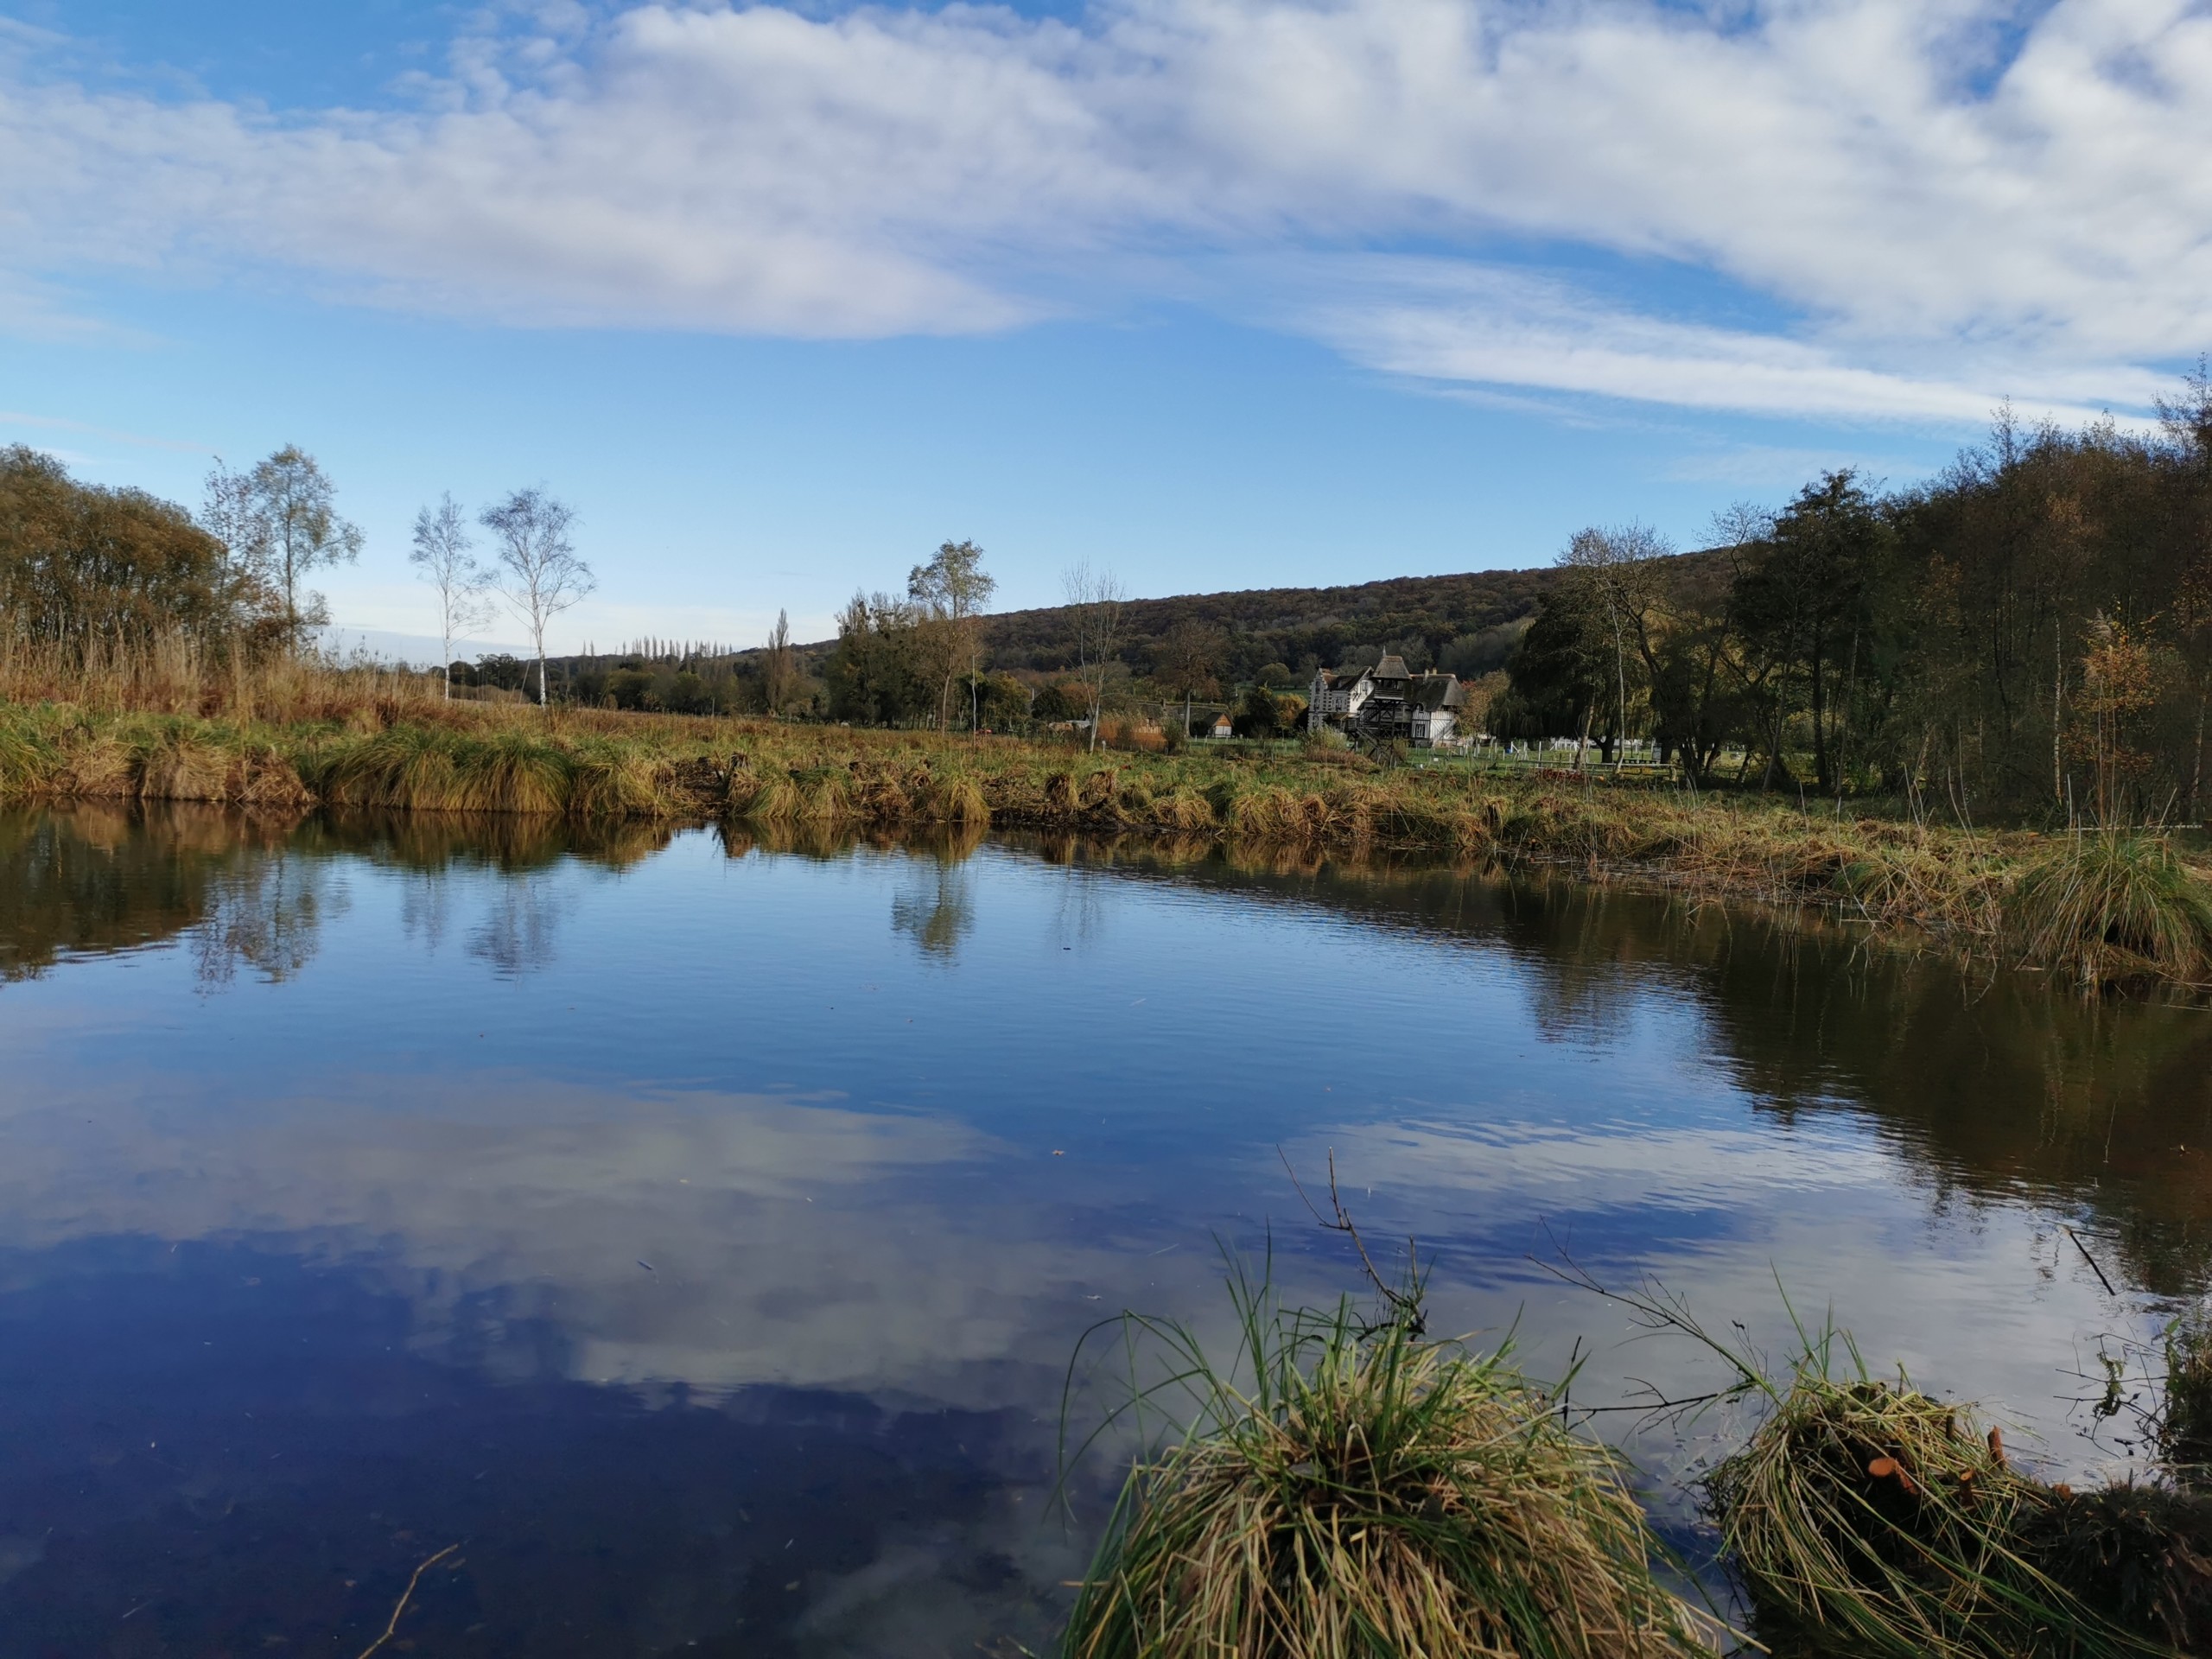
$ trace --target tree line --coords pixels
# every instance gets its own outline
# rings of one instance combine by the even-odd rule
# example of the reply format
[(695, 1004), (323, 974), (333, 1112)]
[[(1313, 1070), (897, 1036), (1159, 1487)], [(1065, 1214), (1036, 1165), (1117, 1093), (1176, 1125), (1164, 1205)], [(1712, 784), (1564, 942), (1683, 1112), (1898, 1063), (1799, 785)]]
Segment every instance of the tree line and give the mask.
[(1842, 795), (1879, 791), (1913, 797), (1949, 814), (2111, 822), (2206, 815), (2205, 722), (2212, 690), (2212, 380), (2202, 370), (2145, 430), (2104, 420), (2072, 432), (1999, 415), (1988, 438), (1926, 483), (1885, 493), (1850, 469), (1825, 474), (1777, 512), (1735, 507), (1715, 524), (1713, 551), (1681, 558), (1643, 526), (1584, 531), (1573, 540), (1507, 667), (1510, 689), (1491, 710), (1491, 728), (1503, 738), (1572, 739), (1611, 761), (1624, 740), (1647, 741), (1691, 779)]
[[(95, 486), (73, 479), (59, 459), (20, 445), (0, 451), (0, 624), (18, 640), (60, 650), (81, 662), (95, 651), (130, 652), (180, 635), (215, 658), (299, 652), (330, 619), (326, 601), (308, 584), (315, 572), (358, 559), (363, 534), (337, 511), (334, 484), (312, 454), (289, 444), (245, 471), (216, 461), (198, 515), (137, 489)], [(503, 601), (531, 638), (540, 702), (547, 696), (546, 626), (595, 585), (570, 538), (575, 512), (541, 488), (523, 488), (469, 517), (448, 493), (417, 515), (410, 560), (435, 593), (446, 660), (451, 661), (454, 639), (490, 620), (493, 601)], [(488, 532), (492, 559), (478, 559), (473, 531)]]

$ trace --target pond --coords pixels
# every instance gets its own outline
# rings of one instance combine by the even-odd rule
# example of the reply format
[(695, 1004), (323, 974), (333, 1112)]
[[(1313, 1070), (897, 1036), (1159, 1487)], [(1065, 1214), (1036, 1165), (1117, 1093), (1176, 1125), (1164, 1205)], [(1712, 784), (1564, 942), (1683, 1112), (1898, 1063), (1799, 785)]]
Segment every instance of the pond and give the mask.
[[(1435, 1329), (1512, 1337), (1539, 1376), (1582, 1360), (1574, 1399), (1605, 1406), (1713, 1387), (1716, 1364), (1559, 1273), (1659, 1286), (1785, 1358), (1790, 1313), (1847, 1326), (1871, 1363), (1992, 1407), (2052, 1471), (2117, 1470), (2140, 1455), (2131, 1410), (2099, 1416), (2102, 1352), (2148, 1335), (2212, 1274), (2212, 1018), (2199, 1008), (2076, 1001), (2027, 976), (1972, 972), (1768, 916), (1479, 871), (1042, 839), (770, 845), (704, 829), (580, 839), (554, 826), (70, 810), (0, 817), (0, 1656), (360, 1652), (428, 1556), (401, 1633), (424, 1654), (973, 1655), (1046, 1647), (1103, 1513), (1109, 1459), (1079, 1465), (1055, 1503), (1064, 1387), (1078, 1338), (1127, 1307), (1227, 1337), (1222, 1250), (1262, 1259), (1294, 1299), (1364, 1294), (1347, 1240), (1314, 1224), (1285, 1167), (1319, 1192), (1332, 1152), (1344, 1198), (1378, 1251), (1419, 1241)], [(1655, 1514), (1695, 1554), (1694, 1472), (1741, 1424), (1644, 1428), (1626, 1411), (1592, 1420), (1637, 1458)], [(1098, 1410), (1105, 1383), (1074, 1396), (1078, 1427)]]

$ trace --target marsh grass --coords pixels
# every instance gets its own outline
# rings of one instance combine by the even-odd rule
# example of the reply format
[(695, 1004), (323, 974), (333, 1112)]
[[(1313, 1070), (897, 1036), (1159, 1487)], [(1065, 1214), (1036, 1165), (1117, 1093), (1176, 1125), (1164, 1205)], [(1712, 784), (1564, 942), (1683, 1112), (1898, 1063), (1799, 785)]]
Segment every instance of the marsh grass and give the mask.
[(1814, 908), (1878, 929), (1935, 938), (1967, 954), (2056, 969), (2088, 980), (2200, 982), (2212, 976), (2212, 881), (2164, 842), (2093, 837), (2056, 844), (2035, 836), (1807, 814), (1787, 804), (1555, 778), (1502, 779), (1449, 765), (1380, 769), (1358, 754), (1207, 749), (1086, 753), (1060, 742), (429, 700), (302, 673), (281, 718), (106, 709), (90, 702), (0, 702), (0, 798), (194, 798), (270, 807), (334, 804), (423, 811), (690, 818), (837, 827), (874, 835), (952, 823), (1091, 835), (1128, 833), (1281, 849), (1285, 868), (1314, 868), (1324, 857), (1415, 854), (1652, 884), (1694, 896)]
[(2095, 1659), (2172, 1652), (2190, 1643), (2212, 1584), (2197, 1541), (2212, 1527), (2212, 1504), (2171, 1489), (2120, 1484), (2081, 1496), (2018, 1471), (1971, 1405), (1929, 1396), (1900, 1371), (1894, 1382), (1872, 1376), (1850, 1337), (1830, 1324), (1813, 1332), (1789, 1310), (1798, 1349), (1780, 1378), (1746, 1344), (1708, 1333), (1680, 1299), (1656, 1287), (1611, 1292), (1569, 1262), (1559, 1276), (1625, 1305), (1645, 1331), (1685, 1335), (1721, 1358), (1735, 1381), (1690, 1401), (1662, 1402), (1650, 1418), (1687, 1422), (1726, 1402), (1750, 1402), (1761, 1409), (1758, 1426), (1742, 1447), (1714, 1465), (1702, 1488), (1724, 1557), (1778, 1651), (1902, 1659)]
[(2212, 1484), (2212, 1311), (2199, 1304), (2176, 1318), (2162, 1334), (2164, 1385), (2156, 1431), (2162, 1457), (2183, 1483), (2201, 1488)]
[(1569, 1428), (1552, 1396), (1515, 1369), (1509, 1347), (1484, 1354), (1417, 1336), (1417, 1320), (1363, 1321), (1347, 1300), (1327, 1312), (1286, 1307), (1266, 1281), (1230, 1274), (1239, 1338), (1220, 1364), (1186, 1328), (1129, 1314), (1113, 1326), (1134, 1356), (1150, 1349), (1166, 1379), (1131, 1389), (1128, 1413), (1166, 1412), (1176, 1425), (1164, 1446), (1135, 1462), (1077, 1598), (1061, 1649), (1065, 1659), (1470, 1659), (1476, 1656), (1586, 1659), (1712, 1652), (1696, 1615), (1662, 1586), (1652, 1566), (1656, 1544), (1615, 1453)]
[(2067, 838), (2022, 870), (2005, 904), (2005, 918), (2010, 939), (2024, 961), (2063, 972), (2084, 988), (2133, 982), (2201, 982), (2212, 976), (2212, 883), (2190, 869), (2163, 836), (2098, 830)]
[(2051, 1490), (2016, 1472), (1995, 1452), (1971, 1410), (1863, 1374), (1840, 1380), (1806, 1363), (1748, 1445), (1717, 1466), (1707, 1487), (1725, 1552), (1769, 1622), (1833, 1651), (1946, 1659), (1959, 1656), (2112, 1655), (2163, 1651), (2163, 1645), (2113, 1626), (2041, 1564), (2029, 1535), (2053, 1507)]
[(68, 703), (105, 714), (155, 714), (278, 722), (339, 719), (359, 707), (425, 708), (440, 701), (441, 677), (363, 658), (347, 659), (317, 652), (248, 652), (174, 632), (126, 645), (97, 639), (86, 644), (32, 640), (0, 630), (0, 702)]

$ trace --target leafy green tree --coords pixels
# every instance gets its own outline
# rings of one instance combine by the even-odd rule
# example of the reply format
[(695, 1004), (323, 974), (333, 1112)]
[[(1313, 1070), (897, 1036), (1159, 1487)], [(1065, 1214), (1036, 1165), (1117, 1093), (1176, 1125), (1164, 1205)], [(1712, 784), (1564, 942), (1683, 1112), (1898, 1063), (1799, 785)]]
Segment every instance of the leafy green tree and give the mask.
[(1577, 736), (1579, 766), (1611, 663), (1611, 639), (1584, 590), (1562, 586), (1548, 594), (1508, 664), (1510, 690), (1491, 709), (1492, 729), (1508, 738), (1526, 739)]
[(136, 490), (104, 488), (75, 482), (59, 460), (22, 446), (0, 450), (0, 625), (22, 639), (63, 646), (79, 656), (97, 641), (128, 648), (175, 632), (202, 641), (229, 640), (250, 631), (263, 609), (261, 593), (236, 580), (224, 544), (180, 507)]
[(281, 599), (284, 639), (296, 649), (306, 628), (327, 624), (329, 613), (321, 595), (303, 588), (305, 579), (315, 570), (356, 560), (363, 543), (360, 530), (335, 512), (334, 486), (313, 456), (289, 444), (257, 464), (236, 491), (235, 520), (250, 559), (263, 565)]
[[(1834, 747), (1831, 728), (1839, 677), (1853, 682), (1872, 620), (1866, 606), (1888, 536), (1881, 510), (1848, 469), (1808, 485), (1780, 515), (1735, 587), (1736, 626), (1766, 649), (1803, 693), (1809, 715), (1817, 784), (1825, 794), (1835, 787)], [(1779, 760), (1783, 701), (1777, 697), (1769, 765)], [(1845, 707), (1855, 685), (1846, 684)]]
[[(910, 571), (907, 593), (914, 610), (914, 625), (922, 633), (916, 645), (939, 681), (938, 727), (941, 731), (949, 727), (950, 702), (954, 680), (964, 671), (972, 684), (982, 670), (982, 636), (978, 620), (996, 589), (996, 580), (982, 569), (983, 550), (971, 541), (943, 543), (930, 560)], [(977, 707), (971, 699), (970, 729), (976, 724)]]
[(1059, 722), (1080, 719), (1087, 713), (1090, 704), (1088, 689), (1073, 682), (1060, 681), (1049, 683), (1037, 692), (1032, 706), (1032, 717), (1043, 721)]
[(896, 724), (926, 712), (937, 702), (937, 688), (925, 678), (911, 601), (888, 594), (857, 593), (837, 617), (838, 639), (826, 671), (832, 717), (867, 724)]

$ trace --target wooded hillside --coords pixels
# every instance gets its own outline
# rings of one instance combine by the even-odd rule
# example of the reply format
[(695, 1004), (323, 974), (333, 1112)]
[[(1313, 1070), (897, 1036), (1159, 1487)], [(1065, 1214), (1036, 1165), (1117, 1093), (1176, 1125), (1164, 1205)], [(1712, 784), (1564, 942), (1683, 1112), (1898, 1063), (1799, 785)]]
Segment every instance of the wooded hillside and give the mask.
[[(1558, 575), (1548, 568), (1408, 577), (1325, 588), (1283, 588), (1132, 600), (1122, 607), (1121, 657), (1139, 674), (1149, 674), (1163, 640), (1180, 623), (1221, 628), (1229, 637), (1225, 678), (1249, 682), (1271, 662), (1300, 670), (1308, 660), (1332, 666), (1348, 648), (1421, 642), (1415, 655), (1435, 663), (1458, 641), (1465, 641), (1529, 616)], [(1051, 671), (1071, 665), (1072, 632), (1065, 607), (1051, 607), (996, 613), (983, 620), (989, 661), (995, 668)], [(1510, 645), (1506, 639), (1485, 667), (1497, 667)]]

